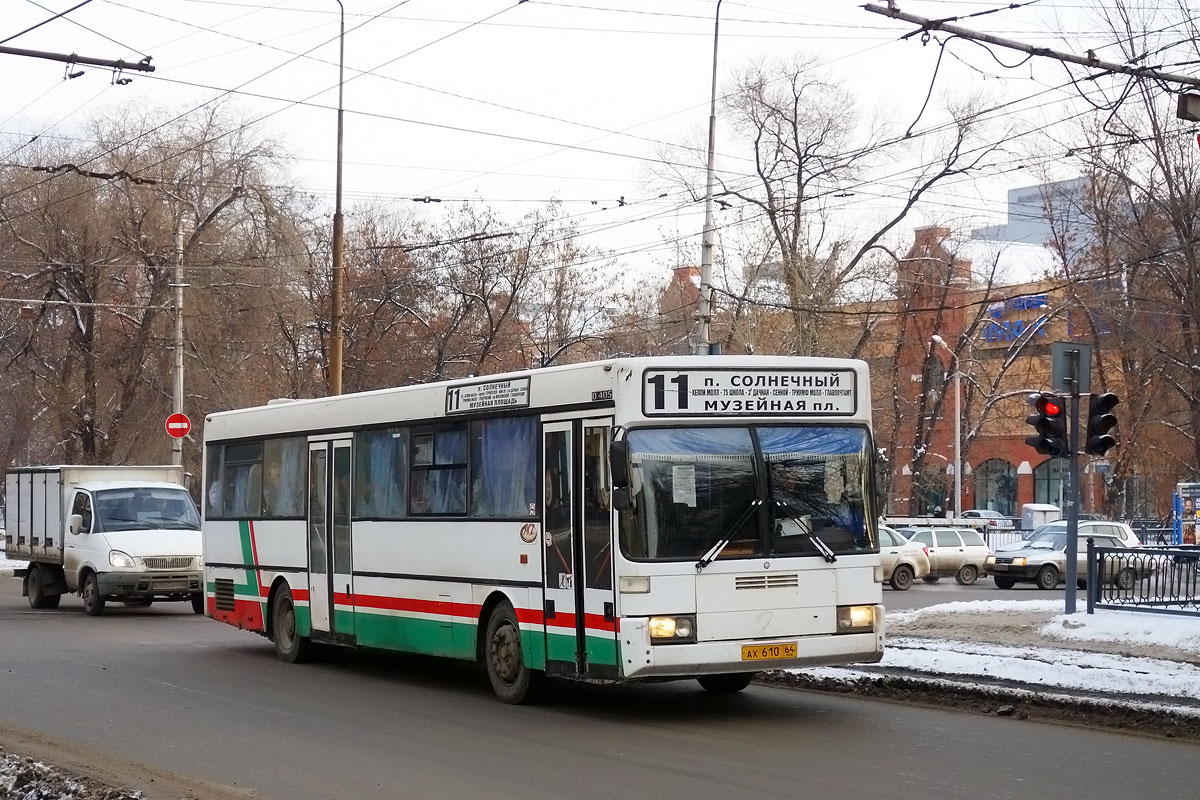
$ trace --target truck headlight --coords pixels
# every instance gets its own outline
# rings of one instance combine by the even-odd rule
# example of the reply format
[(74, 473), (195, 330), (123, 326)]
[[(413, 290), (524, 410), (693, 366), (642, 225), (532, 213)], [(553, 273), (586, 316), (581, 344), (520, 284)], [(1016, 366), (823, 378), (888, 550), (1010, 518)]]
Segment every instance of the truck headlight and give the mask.
[(838, 606), (837, 611), (837, 633), (857, 633), (873, 631), (875, 627), (875, 605), (860, 605), (858, 606)]
[(136, 566), (133, 558), (124, 552), (117, 550), (110, 550), (108, 557), (109, 563), (112, 567), (120, 569), (132, 569)]
[(648, 627), (652, 644), (683, 643), (692, 643), (696, 641), (696, 631), (695, 620), (692, 616), (670, 616), (650, 617)]

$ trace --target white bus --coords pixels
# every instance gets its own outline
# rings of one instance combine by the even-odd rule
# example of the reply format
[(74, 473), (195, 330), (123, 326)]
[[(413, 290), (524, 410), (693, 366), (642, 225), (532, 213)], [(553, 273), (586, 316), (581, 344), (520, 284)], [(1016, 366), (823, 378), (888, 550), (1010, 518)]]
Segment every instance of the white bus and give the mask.
[(207, 615), (272, 639), (279, 657), (291, 663), (359, 646), (481, 661), (498, 696), (507, 703), (531, 702), (548, 676), (597, 682), (696, 678), (707, 691), (738, 692), (761, 670), (880, 660), (883, 647), (882, 577), (877, 542), (868, 369), (860, 360), (711, 356), (620, 359), (262, 406), (212, 414), (205, 420), (204, 539)]

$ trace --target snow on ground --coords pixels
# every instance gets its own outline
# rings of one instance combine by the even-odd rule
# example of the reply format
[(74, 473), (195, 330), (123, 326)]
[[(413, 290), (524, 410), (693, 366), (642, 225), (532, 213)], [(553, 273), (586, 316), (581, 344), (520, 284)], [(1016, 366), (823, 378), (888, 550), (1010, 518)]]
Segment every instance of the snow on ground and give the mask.
[(1081, 602), (1076, 614), (1066, 615), (1062, 600), (993, 600), (949, 603), (912, 610), (887, 613), (888, 634), (883, 661), (870, 667), (822, 668), (794, 671), (819, 678), (850, 681), (894, 671), (951, 679), (960, 684), (975, 678), (988, 682), (1005, 681), (1067, 691), (1100, 695), (1140, 703), (1152, 697), (1156, 705), (1173, 708), (1190, 707), (1192, 713), (1200, 713), (1200, 618), (1102, 609), (1089, 615)]

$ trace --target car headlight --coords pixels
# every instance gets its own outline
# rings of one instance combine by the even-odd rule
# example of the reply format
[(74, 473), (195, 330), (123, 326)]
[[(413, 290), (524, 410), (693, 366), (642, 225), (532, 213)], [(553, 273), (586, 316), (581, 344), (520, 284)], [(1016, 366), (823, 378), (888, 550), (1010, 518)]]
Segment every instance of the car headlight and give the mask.
[(108, 557), (109, 562), (111, 566), (120, 569), (131, 569), (135, 567), (135, 562), (133, 558), (124, 552), (117, 550), (110, 550)]
[(1011, 564), (1014, 566), (1026, 566), (1026, 558), (1022, 557), (1016, 557), (1018, 558), (1013, 558)]
[(837, 633), (855, 633), (868, 632), (874, 630), (876, 617), (876, 607), (872, 605), (861, 605), (857, 606), (838, 606), (837, 611)]
[(995, 555), (989, 555), (985, 557), (985, 566), (995, 565)]
[(687, 615), (683, 616), (668, 616), (650, 617), (648, 627), (652, 644), (665, 644), (692, 643), (696, 641), (696, 628), (694, 616)]

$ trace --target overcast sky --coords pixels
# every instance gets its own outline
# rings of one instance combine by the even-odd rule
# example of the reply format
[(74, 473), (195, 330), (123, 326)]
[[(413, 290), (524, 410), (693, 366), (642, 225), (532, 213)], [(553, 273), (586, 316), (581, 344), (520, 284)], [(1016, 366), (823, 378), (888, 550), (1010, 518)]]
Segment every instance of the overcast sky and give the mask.
[[(345, 204), (371, 202), (424, 214), (440, 207), (413, 198), (487, 202), (512, 219), (556, 197), (588, 232), (587, 243), (666, 265), (677, 258), (671, 236), (698, 239), (703, 206), (649, 184), (650, 164), (664, 143), (703, 145), (707, 125), (713, 49), (714, 0), (525, 0), (345, 0)], [(92, 112), (126, 113), (143, 104), (182, 113), (220, 97), (286, 144), (298, 183), (332, 201), (338, 72), (338, 0), (92, 0), (63, 18), (9, 39), (81, 0), (5, 0), (0, 35), (5, 45), (109, 59), (152, 57), (155, 73), (124, 72), (133, 82), (115, 86), (110, 70), (0, 54), (0, 130), (10, 140), (3, 161), (22, 164), (19, 144), (34, 135), (87, 138), (80, 120)], [(1008, 124), (1032, 131), (1079, 110), (1062, 64), (1038, 59), (1009, 70), (1022, 56), (958, 40), (946, 48), (929, 108), (917, 121), (938, 57), (937, 43), (898, 39), (913, 27), (870, 13), (847, 0), (724, 0), (720, 10), (719, 87), (750, 60), (817, 56), (857, 93), (865, 117), (876, 112), (901, 132), (915, 121), (911, 153), (935, 147), (934, 137), (919, 135), (941, 122), (940, 98), (984, 91), (997, 134)], [(963, 26), (1033, 43), (1119, 56), (1081, 0), (1045, 0), (960, 21)], [(1026, 137), (1011, 143), (982, 180), (958, 182), (936, 193), (911, 225), (951, 221), (956, 227), (1000, 219), (1006, 188), (1036, 183), (1049, 159), (1029, 157)], [(887, 210), (904, 169), (879, 165), (871, 180), (848, 188), (839, 225), (862, 232)], [(1005, 3), (902, 0), (903, 11), (933, 17), (975, 14)], [(749, 165), (717, 118), (717, 147), (722, 174), (744, 174)], [(66, 70), (85, 73), (64, 81)]]

